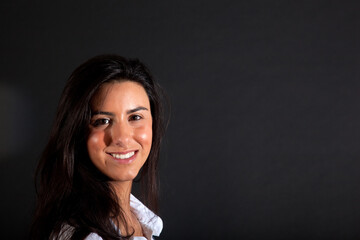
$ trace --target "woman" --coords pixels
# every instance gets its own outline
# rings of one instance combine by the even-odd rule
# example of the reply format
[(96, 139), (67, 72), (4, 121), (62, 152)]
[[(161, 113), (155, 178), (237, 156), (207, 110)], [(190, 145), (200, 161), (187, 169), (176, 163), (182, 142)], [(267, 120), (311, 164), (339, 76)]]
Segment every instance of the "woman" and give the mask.
[[(104, 55), (90, 59), (75, 70), (70, 77), (61, 96), (54, 125), (47, 145), (38, 166), (37, 173), (38, 182), (37, 187), (38, 201), (31, 233), (32, 239), (129, 239), (149, 239), (160, 234), (162, 227), (162, 220), (152, 212), (157, 210), (157, 188), (156, 173), (160, 144), (163, 133), (163, 117), (160, 88), (153, 80), (148, 70), (141, 62), (114, 55)], [(138, 174), (144, 197), (149, 209), (131, 194), (132, 182)]]

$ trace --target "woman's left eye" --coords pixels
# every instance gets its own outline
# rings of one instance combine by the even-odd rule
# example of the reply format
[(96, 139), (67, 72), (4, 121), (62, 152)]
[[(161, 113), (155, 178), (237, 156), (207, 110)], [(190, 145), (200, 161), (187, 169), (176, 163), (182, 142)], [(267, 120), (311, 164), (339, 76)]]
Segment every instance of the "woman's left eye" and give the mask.
[(137, 121), (142, 119), (143, 118), (139, 115), (134, 115), (130, 116), (129, 120), (132, 121)]

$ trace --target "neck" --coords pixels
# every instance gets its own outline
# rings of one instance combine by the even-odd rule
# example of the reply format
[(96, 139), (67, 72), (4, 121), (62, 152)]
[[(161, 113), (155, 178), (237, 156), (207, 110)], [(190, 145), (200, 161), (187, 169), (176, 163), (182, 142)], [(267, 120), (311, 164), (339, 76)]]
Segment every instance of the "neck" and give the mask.
[(124, 182), (111, 182), (112, 187), (113, 186), (117, 196), (119, 204), (121, 208), (126, 214), (130, 213), (130, 197), (132, 185), (132, 181), (128, 181)]
[[(130, 197), (132, 185), (132, 181), (128, 181), (126, 182), (111, 182), (112, 187), (113, 186), (117, 196), (119, 204), (123, 212), (123, 215), (124, 219), (119, 219), (118, 226), (120, 230), (120, 232), (125, 234), (126, 235), (132, 233), (136, 236), (143, 236), (143, 234), (141, 226), (138, 220), (135, 215), (131, 212), (130, 203)], [(126, 225), (121, 221), (123, 220), (127, 222), (129, 228), (126, 228)]]

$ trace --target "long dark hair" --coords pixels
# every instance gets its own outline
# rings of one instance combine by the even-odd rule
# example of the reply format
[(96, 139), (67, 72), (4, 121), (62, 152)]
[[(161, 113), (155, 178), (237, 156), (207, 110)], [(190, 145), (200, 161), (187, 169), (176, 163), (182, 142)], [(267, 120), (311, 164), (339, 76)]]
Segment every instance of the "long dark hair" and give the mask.
[(49, 141), (41, 157), (36, 173), (37, 204), (31, 231), (31, 239), (47, 239), (52, 238), (57, 239), (66, 226), (71, 226), (73, 233), (70, 239), (82, 239), (92, 232), (96, 233), (104, 239), (122, 239), (110, 219), (119, 217), (127, 228), (122, 211), (118, 203), (114, 190), (109, 183), (109, 179), (98, 170), (92, 163), (87, 153), (86, 142), (89, 131), (88, 127), (91, 116), (90, 102), (102, 84), (114, 81), (130, 80), (142, 84), (148, 96), (153, 120), (153, 135), (151, 151), (147, 160), (142, 168), (139, 179), (145, 202), (148, 207), (156, 213), (157, 209), (157, 182), (156, 173), (161, 141), (164, 132), (162, 100), (162, 90), (154, 80), (146, 66), (136, 59), (128, 59), (115, 55), (102, 55), (93, 58), (80, 65), (71, 75), (64, 89), (58, 106), (56, 118), (51, 132)]

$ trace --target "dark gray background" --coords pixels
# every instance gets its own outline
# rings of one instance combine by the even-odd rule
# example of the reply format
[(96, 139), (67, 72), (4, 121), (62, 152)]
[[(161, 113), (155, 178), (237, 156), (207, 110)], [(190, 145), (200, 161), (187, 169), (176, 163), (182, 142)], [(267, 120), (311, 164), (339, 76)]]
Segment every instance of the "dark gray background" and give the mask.
[(1, 2), (0, 19), (1, 28), (0, 97), (0, 133), (1, 239), (25, 239), (34, 205), (33, 173), (39, 156), (46, 142), (59, 97), (66, 80), (73, 69), (88, 58), (101, 53), (114, 53), (130, 57), (137, 57), (146, 62), (170, 96), (172, 104), (172, 117), (165, 141), (161, 165), (161, 216), (165, 222), (161, 239), (360, 239), (360, 233), (360, 94), (359, 1), (173, 1), (99, 0), (35, 1), (14, 0)]

